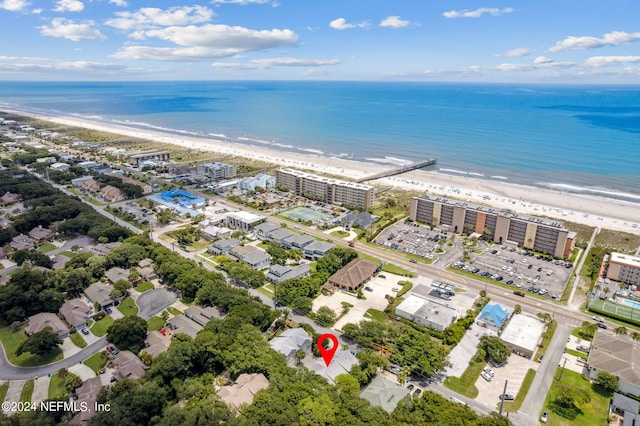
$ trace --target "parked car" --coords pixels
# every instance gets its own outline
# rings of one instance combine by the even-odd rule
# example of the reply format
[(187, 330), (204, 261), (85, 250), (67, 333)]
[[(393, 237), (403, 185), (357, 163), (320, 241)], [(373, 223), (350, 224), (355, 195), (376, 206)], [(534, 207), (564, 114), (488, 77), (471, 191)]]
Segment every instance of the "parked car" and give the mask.
[(373, 292), (373, 289), (371, 287), (367, 286), (365, 288), (366, 291)]
[(519, 291), (514, 291), (513, 294), (521, 297), (525, 297), (525, 294), (523, 292)]
[(412, 384), (409, 384), (407, 387), (408, 391), (409, 389), (410, 391), (414, 389), (416, 387)]
[(501, 394), (500, 396), (500, 400), (508, 401), (512, 401), (516, 399), (515, 398), (514, 395), (508, 394)]
[(547, 411), (544, 411), (541, 416), (540, 420), (542, 423), (546, 423), (548, 420), (548, 415)]
[(422, 391), (422, 390), (418, 388), (418, 390), (417, 388), (413, 395), (415, 397), (419, 397)]
[(81, 330), (82, 334), (87, 335), (89, 335), (89, 330), (86, 328), (84, 328)]
[(489, 382), (492, 380), (492, 377), (484, 372), (482, 372), (481, 375), (482, 378)]
[(592, 319), (597, 322), (602, 322), (604, 321), (601, 317), (595, 316), (593, 316)]
[(112, 313), (112, 309), (109, 307), (105, 307), (104, 309), (107, 314), (111, 314)]
[(487, 367), (488, 368), (486, 368), (482, 371), (492, 377), (496, 374), (495, 373), (492, 369)]
[(589, 348), (588, 348), (584, 346), (581, 345), (576, 347), (576, 349), (579, 351), (587, 353), (589, 352)]
[(607, 329), (607, 325), (601, 322), (599, 322), (598, 321), (597, 326), (602, 329)]

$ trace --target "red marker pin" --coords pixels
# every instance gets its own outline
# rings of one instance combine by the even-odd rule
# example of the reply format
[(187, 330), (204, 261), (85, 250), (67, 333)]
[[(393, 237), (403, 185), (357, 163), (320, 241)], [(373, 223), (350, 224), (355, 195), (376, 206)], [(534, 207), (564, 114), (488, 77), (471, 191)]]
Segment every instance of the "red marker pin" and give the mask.
[[(318, 338), (317, 343), (317, 347), (323, 358), (327, 367), (329, 366), (338, 348), (338, 339), (334, 335), (330, 334), (323, 334)], [(323, 343), (326, 339), (331, 340), (332, 343), (331, 347), (327, 348), (323, 347)]]

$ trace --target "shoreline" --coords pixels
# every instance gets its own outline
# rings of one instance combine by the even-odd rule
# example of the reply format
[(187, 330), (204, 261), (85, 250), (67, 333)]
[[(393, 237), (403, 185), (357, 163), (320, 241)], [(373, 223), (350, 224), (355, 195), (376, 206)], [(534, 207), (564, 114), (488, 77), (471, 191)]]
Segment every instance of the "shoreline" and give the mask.
[[(376, 180), (371, 184), (381, 186), (390, 186), (405, 190), (421, 192), (459, 199), (479, 204), (486, 204), (499, 208), (508, 208), (520, 213), (549, 217), (562, 221), (569, 221), (597, 227), (640, 234), (640, 229), (631, 226), (640, 222), (640, 203), (592, 194), (581, 194), (509, 182), (496, 179), (484, 179), (467, 175), (456, 175), (431, 171), (418, 170), (391, 177)], [(154, 129), (145, 130), (120, 124), (109, 124), (72, 116), (41, 113), (0, 106), (0, 110), (14, 114), (71, 126), (79, 127), (174, 145), (184, 148), (221, 153), (280, 165), (284, 167), (300, 168), (323, 174), (336, 175), (355, 180), (392, 167), (378, 163), (368, 163), (349, 159), (321, 156), (316, 154), (279, 150), (273, 145), (255, 145), (232, 142), (227, 139), (207, 138), (187, 134), (181, 135)]]

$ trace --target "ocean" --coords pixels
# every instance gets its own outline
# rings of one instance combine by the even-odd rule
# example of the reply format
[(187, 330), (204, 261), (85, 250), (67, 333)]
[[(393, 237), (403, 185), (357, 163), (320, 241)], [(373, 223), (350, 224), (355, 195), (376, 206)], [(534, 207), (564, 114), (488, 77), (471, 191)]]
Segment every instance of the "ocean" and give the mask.
[(0, 83), (0, 104), (34, 112), (75, 116), (102, 122), (211, 138), (223, 138), (236, 143), (268, 145), (280, 149), (365, 161), (387, 165), (400, 164), (436, 157), (439, 172), (554, 188), (560, 190), (626, 198), (625, 193), (640, 194), (640, 86), (485, 84), (432, 83), (267, 81), (210, 81), (202, 82), (6, 82)]

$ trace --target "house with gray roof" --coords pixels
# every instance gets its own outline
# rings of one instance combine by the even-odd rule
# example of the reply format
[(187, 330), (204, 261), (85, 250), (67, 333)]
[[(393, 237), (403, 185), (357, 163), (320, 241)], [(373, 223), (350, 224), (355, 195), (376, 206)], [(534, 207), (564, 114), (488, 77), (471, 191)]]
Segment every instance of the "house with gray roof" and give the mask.
[(115, 288), (111, 285), (98, 282), (92, 284), (85, 289), (84, 293), (91, 304), (97, 302), (102, 308), (111, 306), (115, 303), (116, 299), (112, 298), (110, 294)]
[(303, 250), (305, 258), (313, 260), (317, 260), (322, 257), (326, 255), (331, 249), (335, 247), (335, 244), (327, 242), (321, 241), (314, 241), (309, 244), (305, 246)]
[(593, 380), (597, 379), (599, 372), (604, 371), (619, 378), (618, 392), (625, 394), (631, 394), (637, 397), (640, 396), (640, 342), (633, 340), (630, 336), (620, 335), (619, 336), (607, 331), (599, 330), (594, 337), (587, 361), (589, 373), (589, 378)]
[(289, 279), (298, 278), (302, 278), (311, 275), (311, 267), (307, 264), (303, 264), (293, 267), (288, 266), (284, 265), (276, 265), (271, 266), (266, 274), (267, 281), (277, 284)]
[(308, 235), (294, 234), (289, 237), (283, 240), (283, 244), (285, 248), (290, 249), (298, 249), (303, 250), (307, 246), (315, 241), (315, 239)]
[(299, 349), (308, 352), (311, 348), (312, 340), (308, 333), (302, 328), (292, 328), (285, 331), (278, 336), (272, 339), (269, 343), (271, 348), (284, 355), (289, 363), (295, 362), (295, 356)]
[(23, 234), (19, 234), (13, 238), (9, 246), (16, 250), (31, 250), (35, 249), (35, 243), (33, 239)]
[(86, 406), (86, 410), (81, 410), (73, 412), (73, 418), (68, 422), (71, 424), (87, 424), (95, 414), (95, 405), (98, 394), (102, 387), (101, 377), (97, 376), (84, 381), (80, 387), (76, 388), (75, 392), (77, 396), (77, 400), (76, 403), (78, 407)]
[(232, 249), (240, 245), (240, 240), (232, 238), (231, 239), (219, 240), (216, 241), (206, 249), (208, 252), (215, 255), (221, 255), (229, 253)]
[(254, 231), (257, 237), (261, 239), (267, 238), (266, 237), (266, 235), (271, 232), (281, 228), (281, 225), (273, 222), (264, 222), (254, 227)]
[(113, 267), (105, 272), (104, 274), (111, 283), (114, 283), (120, 280), (123, 280), (128, 281), (128, 279), (130, 272), (122, 268), (117, 267)]
[(118, 380), (130, 379), (134, 380), (142, 378), (149, 367), (144, 364), (135, 354), (128, 350), (124, 350), (115, 355), (111, 363), (115, 369), (113, 376)]
[(196, 305), (194, 305), (189, 307), (184, 311), (184, 315), (202, 326), (206, 325), (212, 318), (223, 319), (225, 315), (222, 312), (219, 308), (214, 306), (203, 307)]
[(247, 264), (254, 270), (258, 271), (267, 268), (271, 265), (271, 256), (267, 253), (261, 250), (255, 250), (247, 253), (240, 257), (241, 261)]
[(153, 261), (149, 258), (140, 260), (137, 266), (136, 270), (141, 277), (145, 280), (150, 281), (158, 277), (156, 272), (154, 268)]
[(258, 392), (269, 387), (269, 381), (262, 373), (247, 374), (245, 373), (240, 375), (232, 385), (222, 387), (217, 393), (221, 400), (230, 406), (236, 411), (239, 412), (243, 406), (250, 405)]
[(83, 328), (86, 326), (88, 319), (93, 315), (93, 307), (89, 305), (79, 298), (75, 298), (67, 301), (62, 305), (59, 312), (71, 326), (77, 329)]
[(61, 340), (69, 336), (69, 329), (59, 317), (54, 313), (44, 312), (33, 315), (28, 318), (28, 324), (25, 330), (26, 335), (31, 335), (40, 331), (48, 327), (52, 329)]
[(159, 354), (167, 351), (170, 345), (171, 341), (169, 337), (163, 335), (159, 332), (155, 330), (148, 332), (148, 333), (145, 339), (145, 347), (141, 350), (148, 354), (153, 358), (156, 358)]
[(366, 388), (360, 393), (360, 397), (369, 401), (372, 405), (381, 407), (386, 411), (390, 413), (394, 411), (398, 403), (409, 395), (410, 391), (402, 386), (385, 378), (380, 375), (377, 375)]
[(167, 321), (168, 326), (173, 330), (174, 335), (180, 333), (184, 333), (194, 338), (195, 338), (198, 332), (203, 329), (203, 326), (192, 320), (183, 314), (174, 316)]
[(309, 369), (319, 375), (323, 377), (331, 384), (335, 384), (335, 378), (341, 374), (348, 374), (351, 370), (353, 366), (359, 363), (358, 359), (348, 350), (337, 350), (328, 367), (322, 358), (315, 359), (312, 365)]
[(268, 241), (272, 241), (277, 243), (284, 246), (284, 241), (295, 234), (290, 230), (285, 228), (278, 228), (265, 234)]
[(43, 228), (41, 225), (32, 229), (28, 234), (30, 237), (39, 242), (52, 241), (54, 236), (54, 234), (51, 230), (47, 228)]

